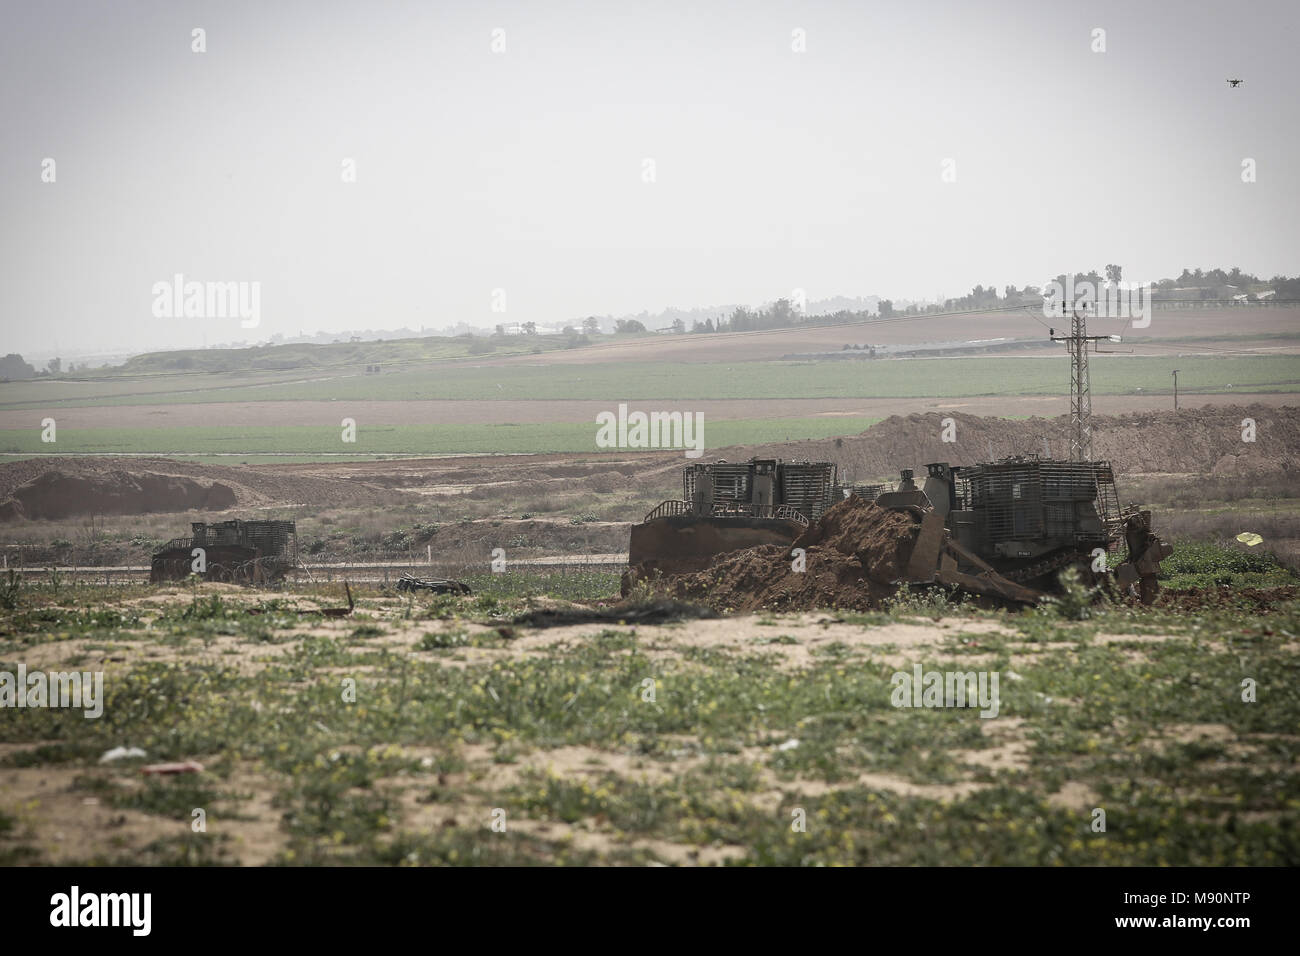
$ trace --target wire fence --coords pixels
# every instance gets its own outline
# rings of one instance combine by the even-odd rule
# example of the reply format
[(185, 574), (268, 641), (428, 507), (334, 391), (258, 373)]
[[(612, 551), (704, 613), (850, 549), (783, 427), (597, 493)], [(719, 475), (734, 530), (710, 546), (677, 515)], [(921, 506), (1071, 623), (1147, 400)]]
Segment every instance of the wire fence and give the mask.
[[(270, 585), (282, 582), (315, 584), (347, 581), (395, 587), (401, 577), (460, 579), (489, 575), (576, 576), (597, 571), (620, 572), (627, 567), (627, 554), (618, 553), (575, 555), (532, 555), (520, 558), (466, 557), (428, 561), (427, 556), (405, 555), (368, 556), (348, 555), (316, 555), (284, 568), (282, 577), (274, 559), (261, 558), (216, 564), (205, 579), (243, 584)], [(76, 552), (59, 553), (56, 560), (17, 560), (6, 550), (4, 568), (16, 570), (29, 580), (47, 580), (52, 578), (67, 583), (106, 585), (148, 583), (154, 565), (147, 555), (137, 563), (113, 565), (79, 563)], [(188, 579), (188, 573), (168, 576), (172, 581)]]

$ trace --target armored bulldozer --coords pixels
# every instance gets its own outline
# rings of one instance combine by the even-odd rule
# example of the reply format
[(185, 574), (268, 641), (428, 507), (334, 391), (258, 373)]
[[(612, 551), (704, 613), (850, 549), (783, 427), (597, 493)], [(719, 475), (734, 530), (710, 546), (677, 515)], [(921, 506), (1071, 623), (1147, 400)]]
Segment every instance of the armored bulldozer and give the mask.
[(746, 463), (721, 462), (690, 465), (684, 473), (683, 498), (663, 502), (631, 529), (629, 562), (635, 576), (688, 573), (708, 566), (717, 555), (765, 544), (789, 544), (833, 505), (851, 495), (880, 507), (911, 513), (919, 524), (903, 581), (944, 584), (1014, 602), (1031, 603), (1057, 586), (1059, 572), (1073, 566), (1090, 582), (1110, 581), (1106, 557), (1125, 545), (1129, 556), (1114, 572), (1114, 581), (1125, 590), (1136, 584), (1143, 600), (1149, 603), (1156, 596), (1159, 562), (1172, 551), (1152, 530), (1150, 512), (1120, 506), (1112, 468), (1108, 462), (1073, 462), (1021, 456), (962, 468), (932, 462), (919, 486), (911, 469), (903, 469), (898, 485), (838, 485), (835, 463), (753, 459)]
[(665, 500), (648, 514), (643, 523), (632, 526), (629, 547), (629, 565), (667, 574), (686, 573), (707, 567), (716, 555), (768, 544), (788, 544), (842, 496), (837, 483), (837, 465), (829, 462), (787, 462), (776, 459), (753, 459), (742, 463), (719, 462), (690, 464), (683, 472), (683, 498)]
[(230, 520), (216, 523), (193, 522), (191, 537), (174, 539), (152, 555), (150, 580), (154, 583), (187, 579), (194, 572), (206, 580), (248, 584), (278, 583), (298, 562), (296, 522), (279, 520)]
[[(946, 463), (930, 463), (921, 493), (929, 507), (944, 517), (944, 524), (958, 546), (989, 565), (1003, 577), (1024, 586), (1046, 591), (1054, 588), (1060, 571), (1073, 566), (1089, 582), (1099, 583), (1108, 580), (1108, 555), (1127, 545), (1128, 557), (1118, 568), (1116, 579), (1123, 588), (1139, 582), (1142, 599), (1149, 603), (1157, 595), (1159, 563), (1173, 551), (1151, 531), (1151, 512), (1120, 506), (1114, 473), (1109, 461), (1078, 462), (1019, 456), (973, 466), (951, 467)], [(896, 508), (901, 491), (878, 496), (876, 504)]]

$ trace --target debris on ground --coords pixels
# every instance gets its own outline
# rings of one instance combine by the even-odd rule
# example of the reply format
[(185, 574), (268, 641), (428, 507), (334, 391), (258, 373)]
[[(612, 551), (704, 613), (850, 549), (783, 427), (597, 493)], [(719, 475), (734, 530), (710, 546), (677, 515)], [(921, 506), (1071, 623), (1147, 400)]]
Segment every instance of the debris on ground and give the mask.
[(123, 747), (119, 746), (106, 751), (99, 759), (99, 763), (109, 763), (124, 759), (131, 759), (146, 758), (147, 754), (144, 750), (134, 747)]
[(320, 608), (319, 612), (327, 617), (342, 617), (350, 615), (354, 609), (354, 600), (350, 590), (350, 584), (345, 581), (345, 589), (348, 601), (348, 607), (332, 607)]
[(186, 773), (198, 773), (204, 770), (203, 764), (193, 761), (163, 763), (148, 765), (141, 768), (141, 773), (145, 775), (170, 775)]
[(408, 574), (403, 574), (396, 584), (396, 590), (410, 592), (427, 591), (437, 594), (457, 594), (468, 595), (472, 593), (471, 588), (463, 582), (449, 579), (420, 579)]
[(711, 607), (669, 599), (660, 599), (647, 602), (626, 601), (609, 607), (550, 606), (528, 611), (514, 618), (514, 624), (541, 628), (589, 623), (638, 624), (661, 624), (694, 619), (717, 618), (717, 612)]

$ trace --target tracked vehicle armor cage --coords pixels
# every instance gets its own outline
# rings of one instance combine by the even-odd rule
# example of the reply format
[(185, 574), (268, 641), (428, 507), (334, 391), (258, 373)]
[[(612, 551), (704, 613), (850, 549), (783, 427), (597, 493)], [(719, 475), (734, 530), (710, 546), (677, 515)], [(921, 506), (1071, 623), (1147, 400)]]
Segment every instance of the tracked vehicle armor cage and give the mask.
[(716, 462), (696, 464), (685, 469), (683, 475), (683, 500), (695, 513), (760, 517), (783, 517), (795, 513), (808, 520), (818, 519), (836, 500), (837, 465), (831, 462), (786, 462), (776, 459), (754, 459), (743, 463)]
[(696, 492), (706, 478), (712, 483), (711, 498), (712, 502), (749, 502), (752, 496), (753, 468), (751, 463), (732, 464), (726, 463), (696, 464), (684, 470), (683, 476), (684, 500), (690, 503), (696, 499)]
[(193, 545), (199, 547), (211, 547), (225, 545), (254, 547), (267, 556), (287, 556), (296, 558), (295, 549), (296, 541), (295, 522), (283, 520), (231, 520), (217, 523), (196, 522), (191, 524)]
[[(278, 581), (299, 562), (295, 522), (282, 520), (230, 520), (221, 522), (196, 522), (191, 525), (192, 537), (173, 539), (163, 548), (152, 555), (150, 581), (185, 580), (192, 573), (201, 573), (208, 580), (219, 580), (248, 584)], [(196, 547), (205, 550), (206, 571), (197, 572), (193, 564), (193, 551)]]
[(1122, 520), (1113, 471), (1109, 462), (1074, 462), (1022, 457), (954, 469), (954, 496), (959, 509), (972, 512), (979, 518), (979, 536), (987, 546), (1024, 540), (1051, 541), (1090, 547), (1111, 547), (1119, 540)]
[(848, 487), (846, 491), (865, 501), (873, 501), (881, 495), (893, 490), (893, 485), (884, 483), (870, 483), (866, 484), (854, 484)]
[(834, 463), (822, 462), (792, 462), (783, 464), (781, 475), (781, 499), (783, 503), (805, 515), (811, 520), (816, 520), (834, 503), (837, 473), (837, 467)]

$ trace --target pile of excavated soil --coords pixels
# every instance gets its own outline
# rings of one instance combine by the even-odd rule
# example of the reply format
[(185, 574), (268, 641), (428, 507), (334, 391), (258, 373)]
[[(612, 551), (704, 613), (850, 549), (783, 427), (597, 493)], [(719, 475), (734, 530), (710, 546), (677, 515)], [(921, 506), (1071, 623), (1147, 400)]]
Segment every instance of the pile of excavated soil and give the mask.
[(796, 539), (791, 547), (808, 549), (818, 546), (832, 548), (839, 553), (856, 559), (870, 579), (886, 583), (897, 580), (904, 574), (917, 533), (917, 521), (909, 512), (893, 511), (879, 507), (873, 503), (851, 497), (831, 508)]
[[(1300, 408), (1258, 405), (1215, 406), (1092, 418), (1093, 458), (1110, 461), (1118, 474), (1167, 473), (1248, 475), (1300, 470)], [(896, 480), (901, 467), (920, 471), (929, 462), (946, 462), (955, 465), (971, 465), (1007, 456), (1035, 454), (1064, 459), (1069, 457), (1069, 416), (1015, 420), (975, 416), (954, 411), (889, 417), (856, 436), (719, 450), (715, 456), (738, 461), (750, 456), (835, 461), (853, 481)], [(1254, 441), (1242, 440), (1244, 419), (1255, 422)], [(945, 419), (952, 419), (952, 429), (946, 427)], [(944, 442), (945, 433), (955, 440)]]
[(62, 471), (48, 471), (16, 488), (10, 497), (0, 504), (0, 521), (25, 517), (31, 519), (58, 519), (81, 513), (120, 515), (197, 510), (220, 511), (235, 506), (235, 493), (228, 485), (185, 477), (116, 471), (93, 475), (68, 474)]
[[(903, 573), (919, 526), (910, 513), (890, 511), (852, 496), (831, 508), (789, 547), (768, 545), (719, 556), (708, 569), (653, 582), (656, 589), (683, 600), (698, 601), (717, 608), (737, 611), (772, 610), (804, 610), (829, 607), (863, 610), (873, 608), (895, 593), (895, 582)], [(805, 571), (793, 571), (792, 548), (805, 548)]]
[(196, 510), (213, 511), (308, 504), (320, 507), (377, 506), (402, 500), (399, 494), (356, 481), (294, 475), (244, 466), (215, 466), (164, 459), (128, 459), (105, 457), (71, 458), (44, 457), (0, 464), (0, 522), (23, 518), (57, 519), (90, 514), (136, 514)]

